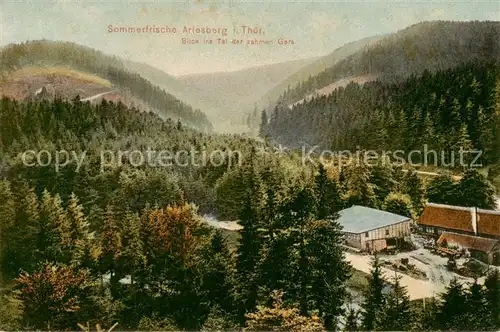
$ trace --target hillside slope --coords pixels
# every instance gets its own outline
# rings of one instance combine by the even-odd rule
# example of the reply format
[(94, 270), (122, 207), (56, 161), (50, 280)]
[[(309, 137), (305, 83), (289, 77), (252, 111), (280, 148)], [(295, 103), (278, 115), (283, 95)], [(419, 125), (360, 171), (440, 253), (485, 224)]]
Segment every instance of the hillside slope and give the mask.
[(203, 74), (198, 74), (179, 76), (178, 80), (186, 86), (189, 86), (190, 91), (199, 98), (202, 103), (212, 110), (214, 117), (223, 122), (240, 123), (243, 115), (246, 111), (253, 109), (259, 99), (272, 88), (281, 82), (283, 78), (298, 71), (316, 60), (316, 58), (311, 58), (255, 67), (231, 72), (218, 72)]
[(294, 87), (299, 83), (319, 74), (323, 71), (335, 65), (339, 61), (352, 54), (375, 43), (384, 36), (372, 36), (374, 37), (369, 37), (343, 45), (332, 52), (315, 60), (315, 61), (305, 66), (291, 75), (267, 92), (259, 101), (259, 106), (264, 107), (277, 100), (282, 92), (286, 90), (290, 87)]
[[(318, 146), (315, 152), (319, 153), (323, 149), (334, 151), (350, 151), (354, 153), (364, 150), (388, 152), (389, 156), (396, 157), (396, 151), (400, 151), (399, 157), (412, 159), (407, 161), (460, 168), (463, 160), (471, 162), (478, 154), (471, 151), (481, 152), (475, 163), (484, 165), (496, 162), (500, 159), (500, 70), (500, 64), (493, 62), (485, 63), (474, 61), (456, 68), (434, 72), (426, 71), (420, 76), (413, 76), (404, 81), (396, 83), (371, 82), (360, 85), (353, 83), (338, 89), (328, 96), (319, 97), (289, 109), (283, 106), (276, 108), (271, 117), (271, 121), (262, 128), (268, 138), (275, 142), (289, 147)], [(462, 157), (460, 151), (466, 152)], [(430, 155), (424, 151), (430, 151)]]
[(287, 104), (292, 104), (310, 94), (331, 84), (348, 77), (354, 77), (371, 74), (377, 76), (379, 80), (393, 82), (403, 80), (414, 74), (419, 74), (426, 70), (433, 72), (456, 67), (474, 60), (481, 61), (500, 61), (500, 22), (483, 21), (466, 22), (434, 21), (432, 22), (423, 22), (386, 36), (376, 41), (339, 61), (334, 65), (320, 73), (282, 92), (280, 100)]
[[(108, 81), (112, 84), (112, 89), (118, 90), (125, 95), (124, 99), (130, 101), (131, 106), (140, 106), (157, 113), (163, 117), (167, 117), (184, 122), (200, 129), (210, 131), (212, 127), (205, 114), (181, 101), (164, 89), (154, 85), (138, 73), (130, 71), (125, 65), (123, 60), (117, 57), (107, 55), (99, 51), (73, 43), (47, 41), (43, 40), (9, 45), (1, 49), (1, 74), (3, 85), (8, 86), (12, 85), (19, 70), (28, 68), (27, 73), (45, 71), (63, 67), (78, 72), (82, 75), (89, 74)], [(24, 89), (28, 88), (30, 95), (42, 87), (41, 81), (58, 81), (57, 76), (67, 77), (66, 73), (57, 70), (44, 79), (35, 76)], [(76, 91), (81, 88), (75, 85), (76, 81), (73, 80), (71, 86), (75, 91), (74, 95), (81, 94)], [(64, 92), (59, 95), (64, 96), (71, 91)], [(26, 92), (16, 92), (21, 96)]]

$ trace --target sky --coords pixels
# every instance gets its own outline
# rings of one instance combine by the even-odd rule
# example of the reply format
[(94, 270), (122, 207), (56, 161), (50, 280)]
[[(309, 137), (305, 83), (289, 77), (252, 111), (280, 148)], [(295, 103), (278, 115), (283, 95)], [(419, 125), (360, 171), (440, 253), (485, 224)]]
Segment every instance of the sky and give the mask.
[[(394, 32), (421, 21), (442, 20), (500, 20), (500, 2), (491, 0), (481, 1), (466, 0), (462, 1), (351, 1), (347, 0), (339, 1), (243, 1), (164, 0), (160, 1), (120, 1), (116, 0), (96, 1), (0, 0), (0, 45), (40, 39), (69, 41), (84, 45), (131, 60), (147, 63), (173, 75), (223, 71), (232, 71), (261, 65), (324, 55), (345, 44), (366, 37)], [(132, 33), (110, 32), (110, 24), (113, 28), (126, 27), (142, 28), (149, 26), (176, 28), (176, 33)], [(183, 33), (183, 26), (205, 28), (228, 28), (228, 36)], [(233, 28), (237, 27), (240, 33), (243, 25), (261, 29), (265, 34), (235, 34)], [(256, 45), (245, 43), (256, 38), (273, 43)], [(201, 44), (182, 44), (182, 38), (198, 39)], [(286, 45), (277, 44), (280, 38), (294, 41)], [(217, 44), (217, 38), (227, 38), (227, 44)], [(231, 44), (234, 39), (242, 40), (244, 44)], [(212, 40), (212, 44), (204, 44), (205, 40)]]

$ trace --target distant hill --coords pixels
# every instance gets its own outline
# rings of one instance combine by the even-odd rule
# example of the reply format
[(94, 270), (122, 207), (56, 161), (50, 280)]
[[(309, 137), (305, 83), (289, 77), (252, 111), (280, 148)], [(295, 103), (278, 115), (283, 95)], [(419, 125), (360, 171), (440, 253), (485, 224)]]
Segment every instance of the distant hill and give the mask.
[(383, 36), (372, 36), (374, 37), (369, 37), (353, 42), (344, 45), (330, 53), (317, 59), (311, 63), (303, 67), (287, 77), (261, 97), (258, 103), (260, 107), (264, 107), (276, 101), (282, 93), (290, 87), (294, 87), (301, 82), (305, 81), (311, 77), (319, 74), (325, 70), (333, 66), (338, 62), (346, 57), (375, 43), (379, 40), (383, 38)]
[(256, 104), (262, 97), (267, 92), (281, 82), (286, 77), (298, 71), (317, 60), (317, 58), (311, 58), (261, 66), (230, 72), (218, 72), (203, 74), (198, 74), (179, 76), (178, 79), (184, 86), (188, 86), (192, 94), (197, 96), (204, 105), (213, 110), (215, 116), (221, 121), (227, 123), (242, 123), (243, 115), (246, 111), (252, 110)]
[[(490, 164), (500, 161), (500, 111), (500, 22), (451, 22), (437, 21), (420, 23), (384, 37), (337, 62), (334, 66), (283, 92), (270, 113), (270, 121), (261, 126), (260, 131), (271, 141), (293, 148), (317, 146), (334, 151), (354, 151), (365, 150), (388, 151), (422, 151), (425, 146), (444, 155), (430, 162), (453, 165), (453, 152), (457, 156), (460, 151), (483, 151), (479, 163)], [(424, 162), (417, 155), (412, 162)]]
[(138, 73), (152, 83), (166, 90), (170, 93), (191, 106), (198, 109), (202, 109), (206, 115), (213, 115), (213, 107), (203, 103), (203, 101), (192, 88), (186, 85), (180, 80), (173, 76), (155, 67), (148, 64), (136, 62), (128, 60), (124, 60), (123, 63), (124, 67), (129, 71)]
[[(203, 130), (212, 130), (212, 126), (206, 115), (199, 110), (193, 108), (170, 93), (165, 86), (159, 87), (148, 80), (132, 67), (131, 63), (114, 56), (107, 55), (91, 48), (68, 42), (58, 42), (42, 40), (8, 45), (0, 50), (1, 69), (0, 94), (16, 98), (22, 98), (31, 97), (38, 90), (44, 87), (48, 91), (53, 89), (53, 94), (61, 97), (70, 98), (77, 96), (90, 98), (92, 93), (100, 94), (106, 92), (111, 94), (105, 98), (110, 98), (144, 110), (151, 110), (163, 117), (178, 119), (187, 124)], [(177, 85), (171, 84), (172, 90), (178, 90)], [(94, 84), (89, 87), (89, 81)]]
[[(425, 70), (432, 72), (449, 69), (474, 60), (481, 61), (498, 61), (500, 57), (500, 22), (484, 21), (465, 22), (445, 21), (421, 22), (420, 23), (386, 36), (368, 40), (358, 45), (359, 49), (351, 54), (337, 61), (334, 65), (311, 77), (281, 92), (280, 101), (286, 104), (292, 104), (317, 91), (331, 84), (349, 77), (356, 77), (368, 75), (375, 75), (378, 80), (393, 82), (401, 81), (412, 75), (421, 73)], [(352, 51), (357, 47), (351, 46), (349, 50)], [(346, 51), (344, 55), (350, 52)]]

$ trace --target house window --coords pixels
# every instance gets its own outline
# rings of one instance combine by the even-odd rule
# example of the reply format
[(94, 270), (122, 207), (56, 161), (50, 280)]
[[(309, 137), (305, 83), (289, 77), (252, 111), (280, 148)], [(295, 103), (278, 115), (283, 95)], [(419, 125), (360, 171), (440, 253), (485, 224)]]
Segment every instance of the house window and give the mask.
[(366, 242), (365, 247), (366, 245), (366, 249), (370, 249), (370, 247), (369, 242)]
[(365, 237), (369, 237), (369, 232), (365, 232)]
[(385, 235), (388, 236), (389, 234), (389, 229), (386, 229), (385, 231)]

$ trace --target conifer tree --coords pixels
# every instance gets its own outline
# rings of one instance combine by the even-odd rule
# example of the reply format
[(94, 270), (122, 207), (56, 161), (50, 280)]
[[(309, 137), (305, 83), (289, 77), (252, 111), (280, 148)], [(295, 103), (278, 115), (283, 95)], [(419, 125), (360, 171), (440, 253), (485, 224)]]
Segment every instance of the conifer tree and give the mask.
[(380, 329), (388, 331), (403, 330), (410, 330), (412, 324), (414, 319), (412, 311), (410, 307), (410, 299), (406, 289), (400, 283), (401, 276), (396, 275), (393, 279), (392, 289), (385, 299), (386, 302), (381, 315)]
[(418, 175), (413, 169), (409, 169), (406, 173), (403, 178), (403, 184), (401, 187), (401, 191), (409, 196), (411, 200), (412, 206), (415, 212), (415, 213), (419, 215), (423, 207), (424, 200), (425, 196), (425, 191), (423, 183), (421, 179)]
[(3, 261), (4, 277), (8, 280), (13, 279), (22, 271), (30, 272), (36, 270), (37, 260), (36, 253), (39, 228), (39, 205), (37, 197), (33, 189), (23, 185), (20, 190), (16, 193), (15, 198), (17, 202), (16, 215), (14, 224), (3, 234), (6, 239), (5, 248), (3, 255), (4, 263)]
[(489, 326), (495, 329), (500, 328), (500, 311), (497, 309), (500, 308), (500, 272), (494, 268), (487, 276), (484, 283), (485, 288), (484, 292), (484, 296), (486, 301), (486, 307), (488, 311), (489, 315)]
[(244, 186), (245, 191), (241, 208), (239, 214), (239, 224), (243, 227), (240, 231), (241, 236), (238, 246), (238, 253), (236, 263), (236, 267), (238, 276), (240, 311), (241, 318), (245, 313), (254, 309), (257, 302), (257, 298), (258, 272), (256, 268), (260, 259), (260, 251), (262, 247), (262, 241), (260, 231), (260, 223), (262, 195), (261, 181), (254, 164), (255, 154), (255, 150), (252, 150), (252, 154), (244, 169), (244, 177), (245, 181)]
[(441, 295), (441, 303), (439, 307), (436, 319), (436, 322), (439, 329), (460, 329), (465, 323), (467, 311), (466, 299), (462, 285), (455, 277), (446, 288), (446, 292)]
[(0, 180), (0, 288), (3, 284), (3, 271), (2, 267), (3, 259), (3, 253), (6, 248), (7, 243), (8, 245), (7, 233), (11, 228), (15, 221), (15, 212), (16, 214), (14, 196), (11, 190), (11, 186), (9, 181), (4, 180)]
[(268, 119), (267, 112), (266, 110), (262, 110), (261, 114), (261, 118), (259, 132), (259, 136), (262, 138), (266, 138), (267, 136), (268, 128), (267, 130), (268, 124)]
[(378, 257), (374, 256), (372, 263), (372, 268), (369, 280), (369, 285), (365, 295), (365, 299), (362, 305), (362, 310), (361, 314), (362, 318), (362, 326), (364, 330), (374, 330), (379, 328), (380, 324), (380, 318), (383, 312), (384, 300), (383, 292), (384, 282)]
[(427, 299), (423, 299), (421, 311), (417, 313), (416, 312), (414, 324), (415, 329), (419, 330), (428, 331), (433, 331), (437, 329), (437, 325), (438, 303), (438, 299), (434, 298)]
[(370, 172), (370, 177), (369, 181), (373, 186), (373, 191), (379, 204), (380, 205), (394, 188), (396, 184), (395, 180), (393, 178), (393, 173), (392, 169), (388, 163), (388, 161), (384, 159), (380, 159), (377, 164), (372, 166)]
[(202, 277), (202, 286), (206, 294), (206, 297), (212, 307), (220, 308), (221, 312), (228, 317), (234, 314), (235, 304), (234, 293), (235, 289), (234, 280), (234, 267), (232, 264), (232, 256), (227, 246), (226, 240), (220, 230), (215, 230), (212, 234), (208, 245), (204, 250), (203, 256)]
[(489, 328), (488, 323), (488, 311), (486, 303), (486, 299), (483, 292), (483, 286), (481, 285), (475, 280), (468, 288), (465, 293), (467, 309), (466, 319), (464, 319), (465, 325), (461, 326), (461, 328), (477, 331), (478, 330), (485, 330)]
[(118, 264), (117, 269), (122, 276), (129, 275), (131, 276), (131, 282), (133, 286), (135, 281), (143, 271), (143, 269), (146, 264), (146, 258), (144, 254), (143, 242), (141, 238), (141, 226), (140, 219), (137, 213), (128, 212), (126, 215), (121, 227), (118, 231), (119, 235), (114, 241), (116, 246), (114, 251), (120, 250), (118, 257)]
[(295, 285), (294, 296), (295, 300), (299, 303), (299, 307), (301, 315), (307, 315), (310, 307), (309, 299), (312, 294), (309, 292), (311, 280), (309, 278), (312, 273), (307, 248), (308, 224), (314, 219), (315, 211), (315, 202), (312, 188), (297, 185), (292, 190), (289, 200), (281, 206), (282, 222), (284, 227), (288, 229), (289, 235), (289, 244), (293, 249), (292, 257), (295, 261), (295, 270), (293, 274), (293, 285)]
[(120, 228), (114, 216), (113, 211), (111, 206), (107, 206), (106, 219), (100, 231), (99, 242), (99, 248), (100, 250), (98, 259), (100, 272), (104, 274), (110, 273), (111, 279), (110, 279), (112, 287), (115, 291), (121, 275), (117, 272), (118, 261), (122, 253), (122, 241)]
[(342, 242), (342, 236), (340, 224), (334, 220), (311, 220), (307, 225), (305, 240), (307, 244), (305, 248), (308, 263), (307, 276), (308, 301), (312, 302), (312, 309), (319, 311), (319, 316), (323, 319), (326, 330), (334, 330), (337, 326), (338, 318), (344, 313), (343, 304), (347, 297), (346, 282), (350, 276), (350, 267), (349, 263), (345, 261), (343, 249), (340, 245)]
[(358, 205), (370, 207), (374, 207), (376, 204), (376, 197), (374, 191), (373, 186), (370, 182), (370, 171), (368, 167), (363, 162), (359, 165), (349, 165), (346, 177), (348, 181), (347, 188), (347, 204), (349, 207), (353, 205)]
[(359, 330), (358, 321), (358, 315), (359, 315), (358, 311), (351, 307), (348, 311), (345, 320), (343, 331), (352, 331), (354, 332)]
[(78, 203), (78, 199), (73, 192), (70, 197), (66, 211), (67, 222), (69, 227), (70, 241), (67, 245), (71, 258), (72, 264), (87, 266), (92, 264), (94, 253), (91, 251), (94, 234), (90, 232), (90, 226), (86, 218), (83, 213), (83, 207)]
[(318, 169), (318, 173), (315, 177), (315, 186), (314, 188), (316, 200), (316, 211), (317, 209), (316, 218), (323, 220), (333, 216), (336, 212), (340, 211), (342, 204), (340, 196), (340, 192), (337, 184), (335, 180), (328, 177), (327, 171), (321, 162)]
[(37, 244), (40, 261), (56, 262), (63, 263), (69, 263), (70, 257), (65, 256), (64, 247), (69, 239), (68, 231), (70, 230), (62, 203), (59, 195), (51, 196), (49, 192), (45, 190), (42, 195), (40, 207), (40, 219), (39, 221), (40, 227), (38, 235), (38, 244)]
[(455, 165), (452, 165), (452, 167), (460, 167), (464, 168), (466, 167), (470, 167), (474, 156), (470, 154), (473, 148), (473, 144), (470, 138), (466, 125), (462, 124), (459, 130), (458, 134), (454, 148), (455, 152)]

